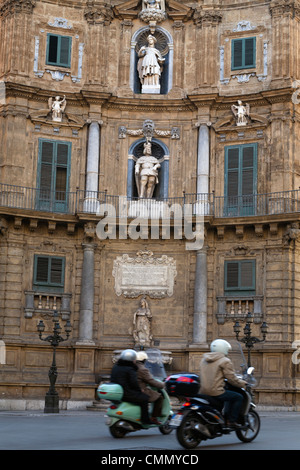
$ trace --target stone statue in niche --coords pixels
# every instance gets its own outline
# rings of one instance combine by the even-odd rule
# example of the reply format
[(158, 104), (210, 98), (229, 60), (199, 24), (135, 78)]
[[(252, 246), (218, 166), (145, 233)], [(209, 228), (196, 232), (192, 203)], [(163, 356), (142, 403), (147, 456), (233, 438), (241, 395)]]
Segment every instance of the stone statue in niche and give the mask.
[(152, 151), (151, 142), (147, 141), (144, 144), (143, 156), (138, 159), (135, 166), (135, 175), (139, 198), (152, 198), (155, 186), (158, 182), (158, 169), (160, 168), (160, 164), (156, 158), (152, 156)]
[(146, 347), (151, 347), (153, 338), (151, 332), (151, 323), (152, 315), (147, 301), (146, 300), (145, 296), (143, 296), (140, 302), (140, 306), (139, 307), (134, 314), (133, 325), (133, 335), (135, 346), (142, 349)]
[(57, 122), (61, 122), (62, 120), (62, 115), (65, 110), (66, 106), (66, 97), (62, 98), (62, 100), (60, 96), (56, 96), (54, 101), (52, 97), (49, 98), (48, 103), (50, 111), (52, 111), (52, 120)]
[(237, 107), (236, 105), (232, 105), (231, 109), (236, 119), (236, 122), (237, 126), (242, 126), (247, 125), (247, 116), (250, 116), (250, 107), (248, 103), (244, 106), (240, 100), (239, 99)]
[(138, 52), (139, 60), (137, 65), (140, 81), (142, 85), (142, 93), (160, 93), (160, 79), (162, 71), (162, 65), (165, 60), (162, 56), (159, 50), (154, 47), (157, 40), (153, 35), (149, 34), (147, 38), (148, 46), (142, 46)]

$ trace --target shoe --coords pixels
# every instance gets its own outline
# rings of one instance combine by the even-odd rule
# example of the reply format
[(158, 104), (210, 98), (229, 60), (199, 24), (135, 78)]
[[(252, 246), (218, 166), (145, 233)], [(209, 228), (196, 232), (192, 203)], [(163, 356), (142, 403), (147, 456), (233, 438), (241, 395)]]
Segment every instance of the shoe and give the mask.
[(157, 418), (153, 417), (151, 419), (151, 424), (160, 425), (162, 424)]
[(238, 429), (242, 427), (241, 424), (234, 422), (229, 422), (228, 421), (227, 426), (233, 429)]

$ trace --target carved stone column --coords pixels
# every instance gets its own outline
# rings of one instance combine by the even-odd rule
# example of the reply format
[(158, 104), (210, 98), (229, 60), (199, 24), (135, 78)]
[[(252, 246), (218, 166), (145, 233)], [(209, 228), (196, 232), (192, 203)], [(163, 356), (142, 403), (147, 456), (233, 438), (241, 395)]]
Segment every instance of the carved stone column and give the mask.
[(82, 274), (81, 287), (80, 310), (79, 333), (79, 339), (77, 344), (94, 344), (93, 337), (93, 324), (94, 302), (94, 257), (95, 243), (83, 243), (83, 261)]
[(204, 246), (201, 250), (197, 251), (196, 266), (195, 280), (194, 297), (194, 309), (193, 332), (193, 344), (206, 344), (207, 340), (207, 247)]
[(87, 166), (86, 167), (86, 184), (85, 193), (84, 210), (90, 212), (97, 212), (97, 200), (99, 167), (100, 149), (100, 123), (95, 121), (90, 123), (88, 134)]

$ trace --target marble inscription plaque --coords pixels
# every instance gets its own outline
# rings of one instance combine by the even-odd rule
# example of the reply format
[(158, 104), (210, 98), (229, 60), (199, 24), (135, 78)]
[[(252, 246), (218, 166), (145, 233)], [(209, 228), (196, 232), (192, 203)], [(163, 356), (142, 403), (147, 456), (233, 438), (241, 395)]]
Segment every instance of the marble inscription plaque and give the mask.
[(118, 296), (123, 295), (126, 297), (137, 297), (142, 294), (146, 294), (153, 298), (161, 298), (173, 295), (174, 281), (176, 274), (176, 261), (172, 258), (164, 255), (159, 258), (153, 257), (153, 253), (149, 251), (139, 251), (136, 258), (130, 257), (127, 253), (122, 256), (118, 256), (114, 262), (113, 273), (115, 280), (115, 291)]

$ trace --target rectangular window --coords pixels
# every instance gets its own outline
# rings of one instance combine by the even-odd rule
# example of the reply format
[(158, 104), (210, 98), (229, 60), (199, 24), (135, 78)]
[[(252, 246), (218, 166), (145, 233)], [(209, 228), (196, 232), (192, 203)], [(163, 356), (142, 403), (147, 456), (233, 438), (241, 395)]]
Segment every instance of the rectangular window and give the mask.
[(47, 47), (46, 60), (46, 64), (50, 65), (54, 65), (64, 67), (70, 67), (71, 61), (71, 52), (72, 38), (68, 36), (63, 36), (51, 34), (47, 33)]
[(232, 294), (247, 295), (255, 293), (255, 267), (256, 265), (255, 260), (239, 260), (235, 261), (225, 261), (225, 292)]
[(256, 67), (256, 37), (252, 37), (248, 38), (234, 39), (232, 41), (232, 70), (235, 70), (248, 68), (252, 68)]
[(44, 210), (58, 212), (66, 212), (68, 205), (68, 191), (69, 173), (71, 149), (71, 143), (67, 142), (53, 141), (40, 139), (39, 144), (39, 155), (38, 176), (37, 187), (38, 187), (36, 204), (38, 210)]
[(34, 260), (34, 275), (33, 286), (34, 290), (53, 291), (59, 292), (63, 292), (64, 286), (64, 276), (65, 258), (61, 257), (48, 256), (44, 255), (35, 255)]
[(255, 215), (255, 198), (257, 182), (257, 146), (256, 142), (251, 144), (238, 145), (227, 147), (225, 147), (225, 201), (224, 205), (225, 215), (240, 216)]

